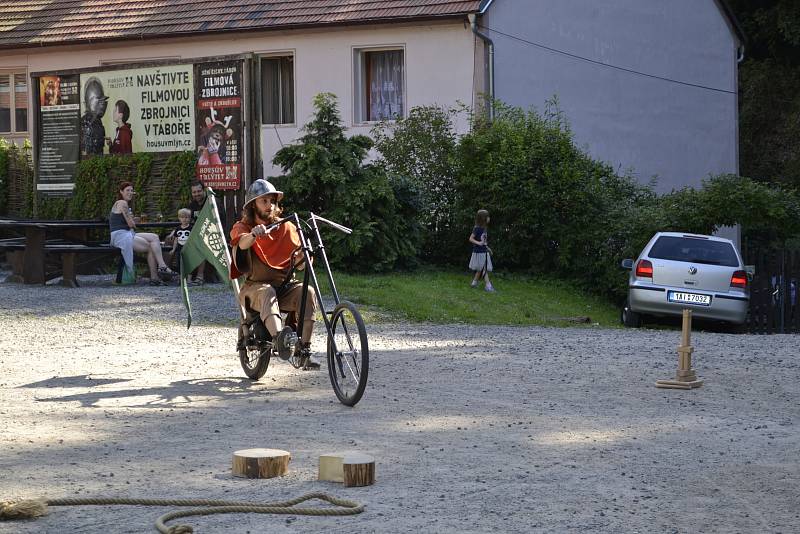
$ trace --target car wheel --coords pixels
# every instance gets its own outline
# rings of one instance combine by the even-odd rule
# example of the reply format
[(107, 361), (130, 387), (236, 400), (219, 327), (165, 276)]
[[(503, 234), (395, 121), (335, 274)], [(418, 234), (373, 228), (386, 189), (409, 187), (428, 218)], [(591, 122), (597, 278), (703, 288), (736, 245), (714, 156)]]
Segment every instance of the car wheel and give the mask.
[(641, 325), (641, 314), (638, 313), (631, 310), (628, 301), (626, 301), (622, 309), (621, 314), (621, 321), (624, 326), (634, 328), (639, 328)]

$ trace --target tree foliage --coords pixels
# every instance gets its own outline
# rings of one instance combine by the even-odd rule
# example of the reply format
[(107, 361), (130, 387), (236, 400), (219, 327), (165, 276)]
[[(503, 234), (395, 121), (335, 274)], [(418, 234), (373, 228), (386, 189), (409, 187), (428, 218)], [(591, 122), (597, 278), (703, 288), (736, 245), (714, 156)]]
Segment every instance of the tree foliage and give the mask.
[(414, 265), (423, 233), (419, 229), (417, 195), (415, 188), (405, 177), (390, 177), (382, 166), (364, 162), (373, 143), (369, 137), (361, 135), (347, 137), (340, 117), (335, 95), (323, 93), (314, 98), (315, 115), (304, 127), (304, 134), (297, 144), (284, 147), (277, 152), (273, 162), (281, 167), (286, 176), (272, 178), (277, 187), (284, 191), (286, 211), (312, 212), (353, 228), (351, 236), (325, 230), (326, 251), (331, 264), (370, 271), (377, 271)]
[(800, 187), (800, 93), (797, 89), (800, 84), (800, 4), (795, 0), (730, 0), (730, 4), (740, 22), (747, 37), (745, 59), (739, 69), (740, 109), (740, 173), (760, 181), (780, 183)]
[[(550, 274), (590, 282), (609, 259), (607, 254), (618, 253), (621, 245), (630, 239), (623, 234), (628, 230), (622, 223), (629, 214), (654, 197), (652, 192), (629, 177), (616, 175), (611, 167), (595, 161), (575, 146), (571, 132), (562, 115), (554, 108), (550, 108), (542, 115), (533, 110), (526, 111), (495, 102), (495, 119), (491, 122), (477, 119), (471, 132), (464, 136), (459, 147), (461, 166), (459, 185), (464, 238), (469, 234), (475, 211), (487, 208), (491, 215), (490, 232), (493, 251), (502, 267)], [(611, 261), (615, 268), (619, 261)]]
[(375, 147), (380, 155), (380, 161), (391, 174), (410, 178), (412, 186), (420, 192), (420, 221), (426, 228), (423, 254), (429, 261), (436, 262), (447, 257), (450, 247), (441, 245), (454, 243), (453, 228), (454, 212), (458, 191), (456, 186), (458, 137), (454, 127), (454, 118), (465, 108), (445, 108), (438, 106), (419, 106), (411, 109), (407, 118), (400, 117), (392, 121), (384, 120), (374, 127), (371, 132), (375, 140)]
[[(497, 264), (504, 268), (558, 276), (577, 281), (589, 290), (620, 298), (625, 294), (626, 277), (619, 267), (622, 258), (635, 258), (652, 235), (660, 230), (710, 234), (721, 226), (741, 224), (749, 237), (763, 243), (776, 243), (800, 232), (800, 201), (791, 189), (758, 183), (746, 177), (723, 175), (706, 179), (700, 189), (685, 188), (663, 195), (656, 194), (651, 187), (639, 184), (631, 176), (617, 175), (610, 166), (594, 160), (576, 146), (568, 126), (560, 112), (552, 107), (541, 114), (495, 103), (496, 115), (493, 122), (477, 119), (470, 133), (464, 136), (459, 145), (460, 222), (466, 239), (476, 209), (487, 208), (491, 215), (489, 230)], [(454, 260), (464, 262), (467, 246)]]

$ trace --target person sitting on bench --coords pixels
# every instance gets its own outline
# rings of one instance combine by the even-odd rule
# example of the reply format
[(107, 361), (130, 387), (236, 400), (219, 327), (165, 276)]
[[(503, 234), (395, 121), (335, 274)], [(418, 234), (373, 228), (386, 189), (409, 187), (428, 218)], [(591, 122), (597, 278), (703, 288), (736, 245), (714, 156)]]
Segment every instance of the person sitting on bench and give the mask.
[(134, 271), (133, 252), (146, 253), (150, 272), (150, 285), (165, 285), (164, 279), (170, 280), (175, 273), (167, 266), (163, 258), (160, 239), (155, 233), (135, 233), (136, 221), (133, 215), (131, 204), (134, 193), (132, 182), (125, 181), (120, 183), (117, 193), (117, 200), (113, 205), (109, 216), (110, 234), (110, 244), (120, 249), (127, 269)]

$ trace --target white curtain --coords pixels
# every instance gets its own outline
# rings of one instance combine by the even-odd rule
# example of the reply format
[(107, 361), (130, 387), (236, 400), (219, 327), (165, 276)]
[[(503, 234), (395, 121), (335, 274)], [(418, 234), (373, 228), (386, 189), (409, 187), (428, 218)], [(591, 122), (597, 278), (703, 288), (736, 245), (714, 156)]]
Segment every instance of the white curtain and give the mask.
[(369, 52), (367, 59), (369, 67), (369, 96), (368, 121), (375, 121), (392, 118), (403, 115), (404, 88), (403, 71), (403, 50)]

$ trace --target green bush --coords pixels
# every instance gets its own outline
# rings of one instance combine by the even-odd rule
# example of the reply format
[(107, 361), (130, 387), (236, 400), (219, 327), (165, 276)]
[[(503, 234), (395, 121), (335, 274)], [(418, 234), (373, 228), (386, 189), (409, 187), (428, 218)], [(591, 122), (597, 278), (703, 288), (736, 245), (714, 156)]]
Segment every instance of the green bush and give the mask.
[(463, 236), (454, 239), (453, 233), (454, 209), (457, 204), (457, 153), (459, 140), (454, 127), (454, 120), (465, 108), (445, 108), (437, 106), (422, 106), (412, 108), (406, 118), (401, 117), (391, 121), (385, 120), (376, 125), (372, 130), (376, 148), (380, 154), (379, 162), (392, 174), (408, 177), (420, 195), (419, 215), (426, 231), (421, 253), (427, 262), (440, 262), (448, 260), (454, 253), (454, 246), (463, 249)]
[(625, 294), (626, 275), (619, 267), (621, 258), (635, 258), (656, 231), (674, 231), (710, 234), (721, 226), (740, 224), (746, 236), (761, 243), (780, 243), (800, 231), (800, 205), (797, 195), (791, 190), (767, 186), (744, 177), (725, 175), (707, 178), (700, 189), (685, 188), (660, 196), (628, 176), (619, 176), (608, 165), (595, 161), (576, 147), (567, 124), (559, 112), (551, 108), (544, 115), (496, 103), (496, 118), (490, 123), (477, 116), (471, 132), (464, 136), (459, 146), (461, 166), (459, 180), (461, 220), (466, 237), (475, 211), (480, 208), (488, 209), (491, 215), (489, 230), (496, 263), (500, 268), (553, 275), (577, 281), (588, 289), (617, 298)]
[(741, 176), (723, 175), (706, 178), (700, 189), (684, 188), (661, 196), (627, 175), (619, 176), (610, 166), (594, 160), (576, 146), (569, 126), (554, 100), (541, 114), (494, 102), (495, 118), (491, 121), (478, 114), (470, 115), (472, 130), (460, 139), (454, 132), (453, 121), (456, 111), (433, 107), (412, 108), (407, 118), (380, 124), (373, 130), (381, 156), (379, 162), (392, 173), (405, 177), (421, 192), (420, 207), (427, 237), (419, 256), (427, 261), (443, 261), (464, 266), (471, 248), (467, 241), (476, 210), (484, 208), (491, 212), (489, 231), (496, 265), (503, 270), (524, 271), (575, 280), (587, 289), (619, 299), (626, 293), (627, 273), (618, 266), (622, 258), (635, 258), (649, 239), (658, 231), (674, 231), (710, 234), (723, 225), (741, 225), (745, 242), (761, 245), (780, 245), (800, 233), (800, 200), (792, 189), (764, 185)]
[(315, 115), (304, 128), (304, 135), (297, 144), (285, 147), (278, 151), (273, 162), (281, 167), (286, 175), (270, 179), (286, 194), (285, 212), (299, 211), (304, 212), (311, 211), (352, 228), (354, 232), (349, 236), (335, 231), (323, 230), (326, 234), (326, 252), (332, 264), (360, 270), (377, 271), (414, 266), (422, 235), (419, 227), (416, 195), (412, 184), (402, 177), (390, 177), (382, 166), (363, 163), (373, 143), (369, 137), (361, 135), (346, 137), (334, 95), (325, 92), (314, 98)]
[(599, 243), (608, 240), (607, 223), (621, 216), (625, 206), (634, 206), (640, 198), (647, 198), (647, 188), (639, 185), (631, 178), (616, 175), (610, 167), (593, 160), (575, 146), (572, 135), (561, 114), (555, 111), (542, 116), (533, 110), (526, 111), (495, 102), (495, 119), (491, 123), (477, 117), (472, 130), (462, 140), (460, 147), (461, 174), (459, 185), (462, 201), (461, 210), (466, 238), (471, 228), (475, 212), (482, 208), (489, 210), (491, 217), (489, 228), (493, 250), (504, 268), (529, 270), (535, 273), (558, 273), (563, 276), (583, 278)]

